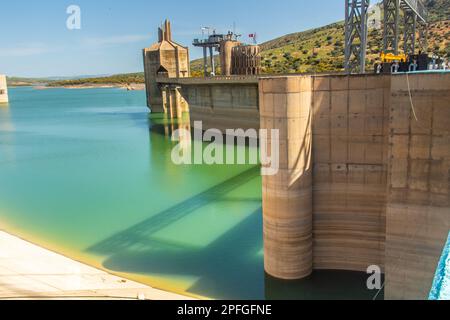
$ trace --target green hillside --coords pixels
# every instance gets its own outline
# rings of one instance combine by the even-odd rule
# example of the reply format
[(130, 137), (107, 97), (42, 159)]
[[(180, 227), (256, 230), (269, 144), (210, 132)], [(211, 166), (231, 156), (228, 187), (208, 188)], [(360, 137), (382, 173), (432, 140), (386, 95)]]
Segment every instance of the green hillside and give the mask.
[(425, 0), (424, 2), (429, 11), (429, 18), (430, 22), (442, 21), (446, 20), (450, 20), (450, 2), (447, 0)]
[[(263, 73), (269, 74), (286, 73), (297, 73), (330, 72), (342, 71), (344, 62), (344, 22), (338, 22), (322, 27), (283, 36), (261, 44), (262, 54)], [(429, 32), (429, 51), (438, 55), (450, 57), (450, 0), (424, 0), (429, 12), (429, 18), (431, 22)], [(144, 83), (144, 73), (136, 73), (115, 75), (106, 77), (86, 78), (73, 80), (49, 81), (42, 79), (8, 78), (8, 82), (13, 85), (31, 85), (46, 82), (50, 86), (91, 85), (109, 84), (118, 85), (133, 83)], [(367, 54), (367, 65), (370, 70), (379, 57), (382, 43), (382, 30), (369, 30)], [(191, 61), (192, 76), (203, 76), (203, 58)], [(218, 73), (220, 73), (219, 59), (217, 55), (215, 59), (218, 66)]]
[(144, 83), (144, 72), (140, 73), (135, 73), (114, 75), (106, 77), (87, 78), (70, 80), (54, 81), (51, 82), (47, 85), (53, 87), (66, 86), (92, 85), (110, 84), (115, 85), (121, 85), (135, 83)]
[[(344, 58), (344, 23), (340, 22), (319, 28), (287, 35), (261, 44), (263, 63), (263, 72), (268, 74), (279, 73), (328, 72), (339, 71), (343, 70)], [(429, 33), (429, 48), (431, 52), (444, 56), (450, 57), (450, 0), (426, 0), (425, 4), (429, 10), (431, 23)], [(367, 54), (367, 63), (370, 70), (379, 57), (382, 43), (382, 30), (369, 30)], [(202, 73), (202, 59), (192, 61), (192, 74), (199, 77)]]

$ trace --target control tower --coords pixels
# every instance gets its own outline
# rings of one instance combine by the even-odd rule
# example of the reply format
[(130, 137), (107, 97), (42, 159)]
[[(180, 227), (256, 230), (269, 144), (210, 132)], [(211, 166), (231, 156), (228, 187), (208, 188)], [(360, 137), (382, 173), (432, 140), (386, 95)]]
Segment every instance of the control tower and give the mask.
[(147, 92), (147, 103), (149, 108), (155, 113), (166, 112), (162, 96), (161, 88), (157, 85), (156, 78), (160, 77), (175, 78), (181, 78), (190, 77), (190, 70), (189, 49), (176, 43), (172, 38), (171, 25), (170, 21), (166, 20), (163, 26), (158, 29), (158, 42), (147, 48), (143, 49), (144, 67)]

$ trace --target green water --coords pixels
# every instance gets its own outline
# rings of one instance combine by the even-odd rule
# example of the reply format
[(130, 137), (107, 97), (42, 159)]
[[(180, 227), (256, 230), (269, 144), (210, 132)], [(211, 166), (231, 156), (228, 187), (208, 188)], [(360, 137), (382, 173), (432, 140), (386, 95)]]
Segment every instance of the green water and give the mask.
[(365, 276), (357, 273), (335, 272), (316, 273), (308, 280), (297, 282), (280, 282), (265, 276), (263, 268), (261, 194), (261, 180), (258, 167), (245, 165), (209, 166), (205, 165), (177, 166), (171, 162), (171, 152), (174, 145), (168, 138), (175, 126), (159, 115), (150, 115), (145, 106), (145, 92), (128, 92), (118, 89), (97, 89), (75, 90), (61, 89), (35, 90), (31, 88), (10, 88), (10, 105), (0, 106), (0, 226), (11, 232), (72, 257), (161, 288), (203, 297), (249, 299), (280, 298), (371, 298), (373, 292), (364, 291)]

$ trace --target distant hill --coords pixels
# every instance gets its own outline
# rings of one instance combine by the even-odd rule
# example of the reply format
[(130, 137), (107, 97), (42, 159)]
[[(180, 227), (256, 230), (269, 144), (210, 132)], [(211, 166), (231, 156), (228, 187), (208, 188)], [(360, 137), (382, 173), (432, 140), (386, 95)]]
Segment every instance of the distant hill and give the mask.
[(124, 74), (105, 76), (92, 76), (62, 77), (36, 78), (7, 77), (8, 85), (11, 86), (26, 86), (47, 85), (51, 87), (69, 86), (94, 84), (101, 84), (122, 85), (134, 83), (144, 83), (144, 73), (143, 72), (139, 73), (134, 73)]
[[(344, 57), (344, 23), (342, 21), (325, 26), (301, 32), (286, 35), (261, 44), (262, 54), (263, 73), (269, 74), (286, 73), (323, 72), (343, 71)], [(430, 26), (429, 31), (429, 51), (438, 55), (450, 57), (450, 0), (423, 0), (429, 11)], [(120, 85), (134, 83), (144, 83), (144, 73), (135, 73), (92, 77), (80, 76), (75, 79), (47, 79), (8, 78), (9, 85), (32, 85), (38, 83), (47, 83), (52, 86), (90, 85), (112, 84)], [(367, 59), (368, 70), (372, 67), (379, 57), (382, 43), (382, 29), (370, 29), (368, 38)], [(191, 61), (192, 76), (203, 76), (203, 58)], [(219, 65), (219, 57), (215, 56), (216, 65)], [(220, 72), (220, 65), (217, 71)]]
[(134, 83), (144, 83), (144, 74), (143, 72), (137, 73), (121, 74), (104, 77), (85, 78), (57, 81), (53, 81), (48, 84), (51, 87), (69, 86), (92, 85), (100, 85), (105, 84), (118, 85), (122, 85)]
[(16, 77), (7, 77), (7, 80), (8, 86), (28, 86), (47, 83), (51, 80), (44, 78), (34, 78)]

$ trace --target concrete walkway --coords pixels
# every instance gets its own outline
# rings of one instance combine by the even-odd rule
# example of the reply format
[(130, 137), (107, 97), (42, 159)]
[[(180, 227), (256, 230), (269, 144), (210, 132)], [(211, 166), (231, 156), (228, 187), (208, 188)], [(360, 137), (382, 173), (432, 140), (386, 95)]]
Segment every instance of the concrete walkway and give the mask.
[(0, 299), (135, 299), (166, 300), (178, 300), (189, 299), (183, 296), (159, 290), (131, 281), (111, 275), (105, 272), (83, 264), (37, 246), (1, 231), (0, 232)]

